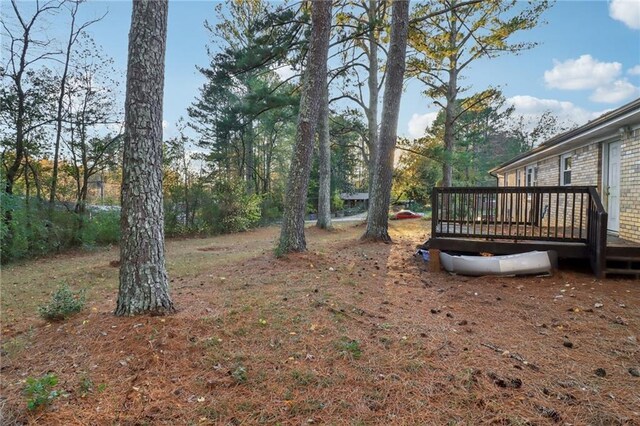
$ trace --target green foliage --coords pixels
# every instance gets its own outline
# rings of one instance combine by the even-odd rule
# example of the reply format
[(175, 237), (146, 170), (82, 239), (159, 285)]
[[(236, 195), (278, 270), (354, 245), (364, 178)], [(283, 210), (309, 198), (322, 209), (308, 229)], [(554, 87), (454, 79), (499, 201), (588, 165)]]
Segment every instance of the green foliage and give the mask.
[(118, 242), (120, 238), (120, 212), (104, 212), (95, 214), (88, 220), (84, 220), (80, 238), (83, 244), (88, 245), (103, 245), (114, 244)]
[(90, 377), (88, 377), (84, 376), (81, 380), (80, 385), (80, 393), (83, 397), (87, 395), (88, 393), (92, 392), (94, 388), (94, 384)]
[(341, 356), (348, 358), (355, 359), (359, 359), (362, 355), (362, 350), (360, 344), (357, 340), (353, 340), (343, 337), (336, 345), (338, 350)]
[(92, 246), (118, 243), (120, 234), (119, 221), (119, 212), (101, 212), (81, 215), (69, 210), (65, 207), (58, 204), (54, 209), (50, 209), (48, 203), (32, 198), (27, 201), (25, 197), (5, 194), (3, 191), (0, 195), (0, 212), (5, 219), (9, 213), (11, 219), (8, 225), (5, 220), (0, 221), (0, 232), (2, 259), (3, 263), (16, 260), (41, 256), (60, 251), (76, 246), (85, 245)]
[(84, 307), (85, 301), (84, 292), (73, 293), (66, 283), (62, 283), (53, 294), (49, 303), (38, 308), (38, 311), (41, 317), (47, 320), (54, 321), (63, 320), (76, 313), (81, 311)]
[(243, 383), (247, 382), (248, 379), (247, 372), (246, 368), (243, 366), (239, 366), (232, 372), (232, 376), (234, 380), (238, 383)]
[(36, 378), (30, 377), (26, 379), (26, 386), (24, 390), (25, 395), (28, 397), (27, 403), (27, 407), (30, 411), (34, 411), (40, 408), (48, 405), (56, 398), (61, 395), (59, 391), (52, 389), (58, 382), (58, 378), (52, 373), (48, 373), (40, 378)]

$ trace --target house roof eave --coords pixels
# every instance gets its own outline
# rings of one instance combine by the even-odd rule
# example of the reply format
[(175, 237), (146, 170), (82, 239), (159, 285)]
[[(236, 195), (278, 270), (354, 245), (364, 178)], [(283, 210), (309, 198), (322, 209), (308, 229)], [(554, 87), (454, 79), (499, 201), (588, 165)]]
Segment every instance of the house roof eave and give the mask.
[(544, 156), (571, 148), (582, 143), (586, 144), (597, 138), (611, 137), (622, 126), (640, 123), (640, 98), (639, 98), (615, 110), (609, 112), (579, 127), (556, 136), (544, 142), (531, 150), (519, 155), (504, 163), (490, 170), (489, 174), (502, 174), (506, 171), (525, 164)]

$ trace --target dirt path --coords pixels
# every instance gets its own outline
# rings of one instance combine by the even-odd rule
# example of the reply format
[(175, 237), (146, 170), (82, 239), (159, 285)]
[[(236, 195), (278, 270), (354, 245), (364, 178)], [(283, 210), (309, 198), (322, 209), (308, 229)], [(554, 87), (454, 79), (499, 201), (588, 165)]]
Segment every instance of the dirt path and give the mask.
[[(278, 229), (270, 228), (217, 238), (169, 241), (167, 257), (173, 295), (180, 312), (167, 318), (116, 318), (112, 317), (118, 269), (108, 266), (116, 251), (64, 256), (13, 266), (2, 272), (3, 335), (2, 386), (6, 413), (34, 424), (500, 424), (599, 424), (640, 424), (640, 380), (628, 371), (640, 367), (640, 288), (635, 280), (595, 280), (590, 274), (564, 271), (547, 278), (466, 278), (426, 272), (426, 264), (413, 256), (415, 245), (425, 241), (429, 223), (419, 220), (391, 223), (394, 245), (360, 243), (361, 226), (343, 223), (335, 233), (308, 228), (309, 252), (278, 260), (271, 255)], [(33, 318), (33, 307), (43, 302), (57, 280), (66, 280), (76, 287), (90, 286), (88, 309), (64, 323), (50, 325)], [(39, 413), (27, 413), (22, 392), (25, 377), (39, 377), (46, 372), (55, 372), (66, 395)], [(18, 335), (26, 322), (34, 329)]]

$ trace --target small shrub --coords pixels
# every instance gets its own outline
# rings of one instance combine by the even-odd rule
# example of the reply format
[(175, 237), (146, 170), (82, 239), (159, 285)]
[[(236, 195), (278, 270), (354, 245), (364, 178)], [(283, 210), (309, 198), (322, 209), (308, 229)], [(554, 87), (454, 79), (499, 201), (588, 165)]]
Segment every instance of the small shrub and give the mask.
[(91, 378), (85, 376), (81, 379), (80, 386), (80, 396), (85, 397), (88, 393), (92, 392), (94, 388), (94, 384)]
[(36, 378), (29, 377), (26, 381), (26, 386), (24, 390), (25, 395), (29, 398), (27, 401), (27, 407), (31, 412), (51, 403), (56, 398), (61, 395), (59, 391), (52, 389), (58, 382), (58, 378), (54, 374), (50, 373), (36, 379)]
[(85, 303), (84, 292), (73, 293), (67, 284), (63, 284), (52, 294), (51, 301), (47, 304), (39, 307), (38, 312), (43, 319), (54, 321), (63, 320), (83, 309)]
[(232, 377), (239, 383), (245, 383), (248, 379), (246, 368), (242, 366), (238, 366), (232, 373)]

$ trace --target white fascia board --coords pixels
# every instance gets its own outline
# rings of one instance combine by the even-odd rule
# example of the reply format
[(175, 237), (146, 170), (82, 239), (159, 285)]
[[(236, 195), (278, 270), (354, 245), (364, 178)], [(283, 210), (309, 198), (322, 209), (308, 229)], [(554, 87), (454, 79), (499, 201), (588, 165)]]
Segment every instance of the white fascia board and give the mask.
[[(624, 122), (637, 115), (640, 120), (640, 111), (636, 110), (595, 127), (587, 130), (557, 144), (548, 147), (538, 152), (531, 154), (501, 168), (492, 170), (495, 173), (504, 173), (534, 162), (542, 158), (558, 155), (563, 153), (586, 145), (616, 138), (619, 128), (625, 125), (630, 125)], [(634, 130), (640, 127), (640, 123), (631, 126)]]

